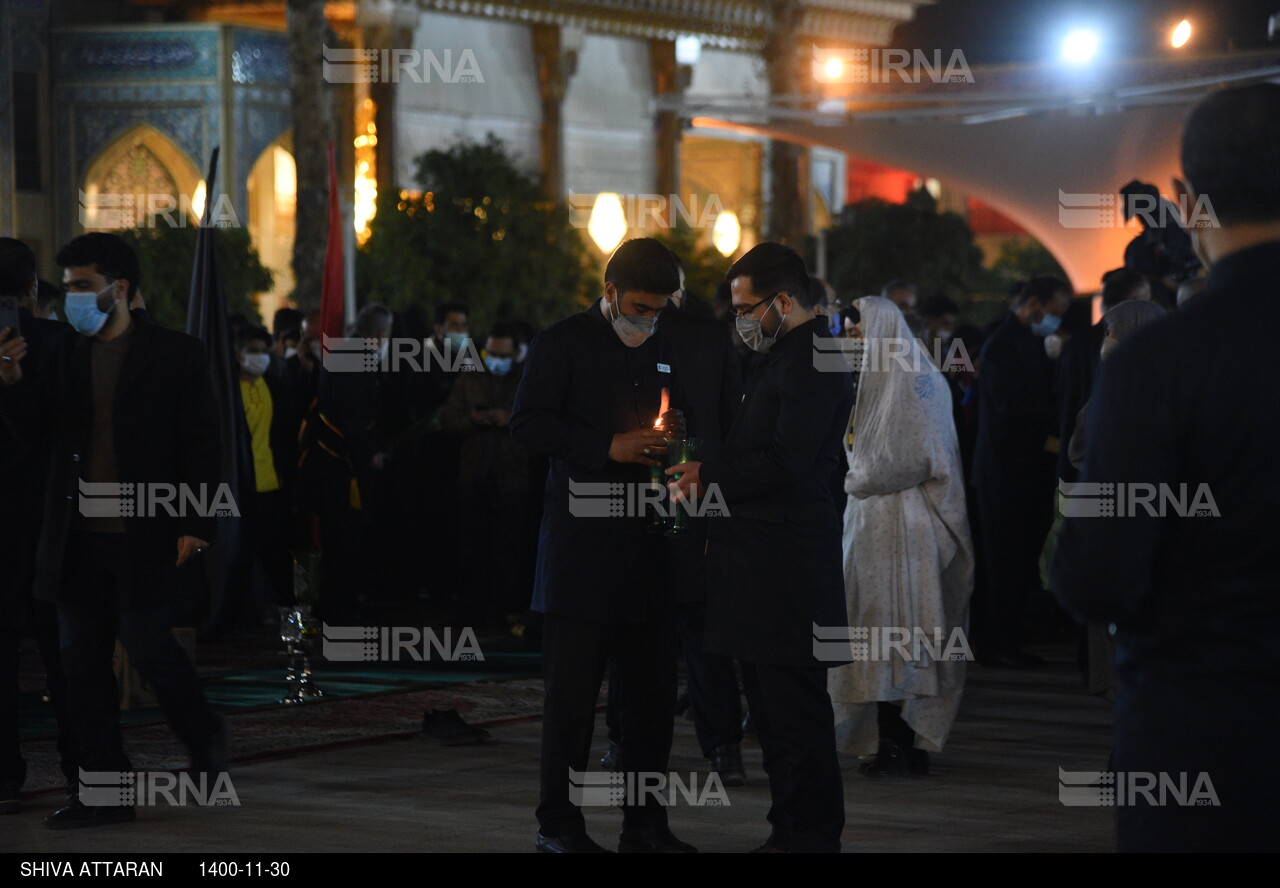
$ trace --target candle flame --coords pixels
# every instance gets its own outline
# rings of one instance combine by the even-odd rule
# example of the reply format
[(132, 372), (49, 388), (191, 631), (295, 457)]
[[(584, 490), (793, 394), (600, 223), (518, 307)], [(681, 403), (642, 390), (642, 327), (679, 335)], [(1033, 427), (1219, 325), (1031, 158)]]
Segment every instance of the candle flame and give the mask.
[(669, 411), (669, 399), (670, 395), (668, 387), (663, 387), (661, 391), (660, 409), (658, 419), (655, 421), (654, 428), (659, 429), (662, 425), (662, 416)]

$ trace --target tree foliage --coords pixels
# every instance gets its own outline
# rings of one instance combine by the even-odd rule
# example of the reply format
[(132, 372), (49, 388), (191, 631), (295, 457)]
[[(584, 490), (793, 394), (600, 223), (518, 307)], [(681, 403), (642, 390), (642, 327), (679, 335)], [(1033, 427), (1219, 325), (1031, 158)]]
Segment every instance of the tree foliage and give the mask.
[[(155, 322), (172, 329), (185, 330), (198, 227), (156, 224), (119, 232), (139, 255), (141, 270), (139, 288), (148, 311)], [(218, 260), (229, 313), (242, 313), (255, 323), (262, 323), (253, 295), (270, 290), (273, 279), (271, 271), (262, 264), (247, 230), (241, 227), (229, 227), (216, 230)]]
[(1055, 258), (1038, 240), (1011, 240), (1003, 244), (1000, 253), (992, 265), (992, 270), (1006, 285), (1018, 280), (1025, 280), (1031, 277), (1043, 275), (1055, 275), (1067, 280), (1067, 275)]
[(427, 308), (453, 299), (468, 304), (473, 331), (480, 331), (495, 320), (526, 320), (540, 328), (590, 304), (597, 289), (598, 274), (580, 231), (571, 225), (568, 210), (545, 196), (538, 178), (521, 170), (500, 140), (491, 134), (484, 143), (461, 142), (445, 150), (430, 150), (415, 159), (418, 191), (381, 195), (369, 238), (357, 257), (357, 286), (361, 302), (381, 302), (396, 310), (417, 303)]
[(685, 272), (685, 291), (711, 304), (717, 288), (723, 280), (732, 262), (709, 244), (699, 244), (699, 231), (682, 220), (677, 220), (677, 224), (656, 237), (678, 256)]
[(939, 213), (932, 196), (922, 189), (911, 194), (904, 204), (895, 204), (874, 197), (849, 205), (840, 213), (827, 235), (828, 280), (846, 300), (879, 293), (884, 284), (899, 277), (916, 283), (920, 298), (941, 294), (957, 299), (983, 289), (989, 275), (982, 266), (982, 255), (964, 218), (952, 212)]

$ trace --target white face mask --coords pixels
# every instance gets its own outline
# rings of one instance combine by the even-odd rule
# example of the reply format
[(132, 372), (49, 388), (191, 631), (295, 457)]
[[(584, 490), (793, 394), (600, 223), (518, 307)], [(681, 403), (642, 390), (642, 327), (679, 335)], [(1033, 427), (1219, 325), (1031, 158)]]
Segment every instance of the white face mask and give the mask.
[(1046, 353), (1050, 359), (1057, 360), (1061, 353), (1063, 345), (1063, 339), (1055, 333), (1045, 337), (1044, 342)]
[(297, 354), (297, 348), (290, 346), (285, 349), (284, 356), (286, 360), (287, 360), (293, 357)]
[(270, 364), (270, 355), (261, 353), (255, 353), (253, 354), (246, 354), (241, 358), (240, 365), (245, 372), (254, 378), (261, 377), (266, 371)]
[[(739, 317), (735, 319), (736, 330), (746, 345), (754, 351), (762, 353), (766, 353), (770, 351), (781, 334), (787, 315), (783, 314), (774, 335), (770, 336), (763, 335), (762, 322), (763, 318)], [(776, 306), (776, 296), (764, 313), (765, 317)]]
[(605, 317), (609, 318), (615, 332), (626, 346), (633, 348), (640, 346), (656, 331), (657, 317), (635, 317), (622, 315), (617, 304), (619, 297), (615, 297), (613, 302), (605, 302)]

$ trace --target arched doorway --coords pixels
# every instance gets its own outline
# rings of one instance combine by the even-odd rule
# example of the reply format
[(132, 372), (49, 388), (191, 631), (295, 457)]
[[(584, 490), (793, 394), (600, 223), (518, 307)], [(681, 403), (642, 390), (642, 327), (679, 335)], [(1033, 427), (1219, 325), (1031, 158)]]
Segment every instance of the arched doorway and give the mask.
[(163, 133), (148, 124), (137, 124), (110, 143), (88, 167), (80, 193), (79, 225), (86, 231), (110, 231), (149, 225), (197, 225), (204, 198), (204, 184), (194, 163), (178, 146)]
[(285, 134), (265, 149), (253, 165), (247, 180), (248, 222), (250, 236), (262, 262), (273, 274), (273, 285), (271, 291), (259, 295), (259, 310), (264, 320), (269, 324), (276, 310), (289, 305), (295, 282), (292, 266), (292, 258), (295, 232), (297, 181), (291, 134)]

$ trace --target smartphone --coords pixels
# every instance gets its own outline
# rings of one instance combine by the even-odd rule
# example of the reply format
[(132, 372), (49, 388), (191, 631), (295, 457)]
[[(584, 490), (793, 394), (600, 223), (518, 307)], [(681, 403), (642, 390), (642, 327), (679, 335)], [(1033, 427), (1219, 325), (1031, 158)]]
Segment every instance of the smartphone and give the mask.
[(12, 331), (8, 338), (11, 340), (21, 335), (20, 320), (17, 296), (0, 296), (0, 331), (9, 327)]

